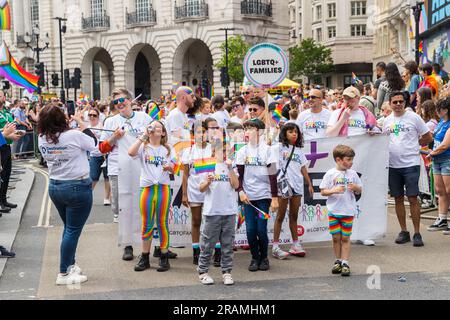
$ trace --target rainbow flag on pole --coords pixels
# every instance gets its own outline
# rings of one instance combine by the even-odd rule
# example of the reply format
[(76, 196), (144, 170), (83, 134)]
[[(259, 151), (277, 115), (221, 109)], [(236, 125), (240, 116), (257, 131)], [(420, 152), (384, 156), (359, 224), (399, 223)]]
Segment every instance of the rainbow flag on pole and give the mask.
[(194, 161), (194, 169), (196, 174), (209, 173), (214, 173), (215, 171), (216, 163), (216, 159), (214, 158), (202, 158), (204, 159), (199, 159)]
[(176, 156), (171, 159), (171, 163), (172, 163), (174, 167), (173, 168), (174, 174), (178, 176), (180, 175), (181, 171), (182, 164), (181, 163)]
[(157, 120), (157, 121), (161, 120), (164, 116), (164, 109), (160, 109), (156, 103), (152, 102), (151, 101), (148, 105), (148, 114), (153, 120)]
[(7, 0), (0, 0), (0, 30), (11, 30), (11, 13), (10, 6)]
[(286, 121), (288, 120), (282, 116), (283, 105), (282, 104), (278, 104), (275, 110), (273, 111), (272, 118), (277, 124), (279, 124), (281, 120)]
[(34, 75), (27, 72), (15, 61), (10, 52), (4, 41), (3, 44), (0, 48), (0, 75), (7, 79), (14, 84), (27, 89), (31, 94), (38, 89), (38, 83), (39, 77)]
[(237, 219), (237, 227), (236, 231), (240, 229), (240, 227), (244, 224), (245, 220), (244, 206), (242, 205), (240, 205)]

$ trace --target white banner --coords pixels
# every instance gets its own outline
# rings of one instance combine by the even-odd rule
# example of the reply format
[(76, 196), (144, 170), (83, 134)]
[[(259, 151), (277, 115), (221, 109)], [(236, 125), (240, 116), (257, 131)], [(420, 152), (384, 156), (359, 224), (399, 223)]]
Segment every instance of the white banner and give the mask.
[[(310, 163), (308, 170), (314, 186), (315, 192), (314, 196), (303, 198), (298, 219), (299, 239), (304, 242), (317, 242), (330, 240), (326, 203), (326, 199), (321, 196), (319, 188), (320, 182), (327, 171), (335, 166), (332, 151), (339, 144), (344, 144), (353, 148), (356, 153), (353, 168), (360, 174), (363, 184), (363, 193), (358, 202), (359, 214), (355, 217), (352, 240), (380, 239), (386, 232), (387, 225), (388, 167), (389, 163), (388, 136), (382, 135), (371, 137), (364, 135), (355, 137), (326, 139), (305, 143), (305, 152)], [(178, 177), (174, 185), (174, 204), (169, 223), (170, 227), (171, 245), (178, 246), (190, 245), (192, 241), (190, 229), (191, 221), (189, 209), (181, 206), (181, 178)], [(281, 234), (280, 243), (290, 243), (291, 237), (288, 222), (288, 215), (286, 215)], [(247, 244), (245, 224), (236, 232), (236, 245)], [(269, 239), (273, 241), (273, 227), (276, 215), (273, 213), (268, 225)]]

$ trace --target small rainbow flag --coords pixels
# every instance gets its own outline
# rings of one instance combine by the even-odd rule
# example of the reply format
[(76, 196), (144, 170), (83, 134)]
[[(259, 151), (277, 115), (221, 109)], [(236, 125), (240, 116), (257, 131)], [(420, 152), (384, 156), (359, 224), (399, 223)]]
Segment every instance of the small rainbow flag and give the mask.
[(214, 158), (202, 158), (204, 159), (199, 159), (194, 161), (194, 169), (196, 174), (209, 173), (214, 173), (215, 171), (216, 163), (216, 159)]
[(242, 204), (240, 207), (239, 205), (239, 210), (237, 220), (237, 227), (236, 231), (240, 229), (240, 227), (244, 224), (245, 220), (244, 206)]
[(178, 157), (174, 157), (171, 159), (171, 163), (172, 163), (174, 167), (173, 168), (174, 174), (178, 176), (180, 175), (181, 171), (182, 164), (181, 163), (177, 158)]
[(260, 219), (269, 220), (271, 218), (270, 214), (266, 213), (260, 209), (255, 206), (251, 204), (252, 207), (259, 213), (258, 216)]
[(303, 95), (303, 101), (306, 102), (308, 101), (309, 97), (309, 95), (305, 93)]
[(423, 52), (424, 45), (423, 47), (424, 44), (423, 41), (424, 40), (420, 41), (418, 50), (419, 52), (419, 53), (423, 54), (424, 50)]
[(148, 115), (154, 120), (161, 120), (164, 116), (164, 109), (160, 109), (156, 103), (152, 102), (148, 104)]
[(233, 159), (235, 159), (236, 156), (238, 151), (246, 145), (245, 143), (238, 143), (234, 144), (230, 151), (230, 157)]
[(172, 102), (176, 102), (177, 100), (176, 96), (174, 93), (171, 98)]
[(279, 104), (273, 112), (272, 117), (273, 121), (274, 120), (278, 125), (282, 119), (284, 121), (288, 120), (286, 119), (282, 116), (283, 105)]
[(360, 80), (353, 71), (352, 73), (352, 80), (351, 82), (353, 85), (358, 83)]
[(0, 3), (0, 30), (11, 30), (11, 15), (10, 6), (7, 0), (1, 0)]
[(39, 77), (35, 75), (31, 74), (27, 72), (15, 61), (10, 52), (4, 41), (3, 44), (0, 48), (0, 75), (7, 79), (11, 82), (17, 85), (26, 89), (31, 93), (32, 93), (38, 89), (38, 83)]

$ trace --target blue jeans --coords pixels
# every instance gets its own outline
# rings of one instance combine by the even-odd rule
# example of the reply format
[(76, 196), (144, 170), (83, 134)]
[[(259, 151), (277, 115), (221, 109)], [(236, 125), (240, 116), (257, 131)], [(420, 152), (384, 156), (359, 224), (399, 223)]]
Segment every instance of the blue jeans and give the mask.
[(93, 205), (92, 182), (91, 178), (84, 180), (66, 181), (54, 180), (50, 180), (49, 193), (51, 199), (55, 205), (64, 224), (64, 228), (60, 250), (61, 259), (60, 264), (60, 273), (66, 273), (69, 266), (75, 265), (75, 258), (78, 241), (84, 226), (90, 214)]
[(93, 181), (98, 182), (100, 178), (102, 171), (105, 181), (109, 179), (107, 171), (107, 167), (102, 168), (103, 162), (104, 164), (105, 159), (103, 156), (97, 157), (93, 157), (91, 156), (89, 160), (90, 170), (90, 177)]
[[(268, 257), (268, 249), (269, 241), (267, 231), (267, 220), (261, 219), (258, 216), (259, 214), (256, 209), (249, 205), (244, 205), (244, 209), (246, 228), (247, 237), (251, 252), (253, 260), (260, 262)], [(270, 199), (264, 199), (250, 202), (256, 207), (269, 214), (269, 212), (271, 201)]]

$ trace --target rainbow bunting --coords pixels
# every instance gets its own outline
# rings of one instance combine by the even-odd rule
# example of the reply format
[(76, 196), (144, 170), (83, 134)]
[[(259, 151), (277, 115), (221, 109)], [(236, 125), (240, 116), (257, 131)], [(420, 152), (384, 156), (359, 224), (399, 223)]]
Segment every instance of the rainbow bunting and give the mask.
[(204, 159), (199, 159), (194, 161), (194, 169), (196, 173), (196, 174), (209, 173), (215, 173), (216, 161), (214, 158), (202, 158)]
[(255, 206), (251, 204), (252, 207), (259, 213), (258, 216), (260, 219), (269, 220), (271, 218), (270, 214), (266, 213), (260, 209)]
[(273, 112), (272, 115), (272, 119), (278, 124), (279, 124), (281, 120), (286, 121), (288, 121), (282, 115), (283, 105), (279, 104)]
[(156, 103), (152, 102), (148, 104), (148, 115), (154, 120), (161, 120), (164, 116), (164, 109), (160, 109)]
[(39, 77), (31, 74), (27, 72), (15, 61), (10, 52), (4, 41), (0, 51), (0, 75), (7, 79), (14, 84), (15, 84), (26, 89), (31, 93), (32, 93), (38, 89), (38, 83)]
[(244, 224), (245, 220), (244, 206), (242, 205), (240, 205), (239, 208), (239, 210), (237, 218), (237, 227), (236, 231), (240, 229), (240, 227)]
[(10, 6), (7, 0), (1, 0), (0, 3), (0, 30), (11, 30), (11, 15)]

